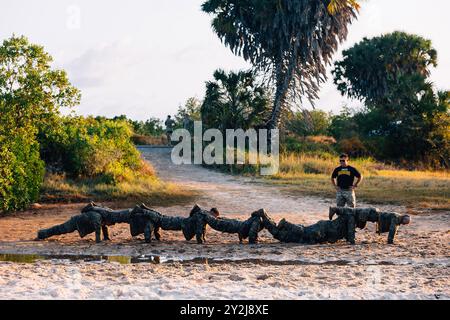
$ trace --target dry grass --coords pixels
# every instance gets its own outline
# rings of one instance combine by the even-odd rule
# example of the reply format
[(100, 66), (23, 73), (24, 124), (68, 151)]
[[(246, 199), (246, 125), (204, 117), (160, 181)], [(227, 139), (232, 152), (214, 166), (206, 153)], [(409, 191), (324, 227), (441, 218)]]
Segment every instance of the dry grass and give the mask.
[(167, 145), (168, 143), (167, 138), (165, 135), (157, 136), (152, 136), (140, 135), (134, 134), (131, 139), (135, 145)]
[(156, 206), (167, 206), (190, 203), (194, 201), (198, 195), (195, 191), (183, 189), (173, 184), (160, 181), (152, 172), (148, 166), (146, 166), (143, 173), (136, 174), (114, 184), (103, 183), (100, 179), (70, 179), (63, 175), (53, 174), (47, 174), (43, 184), (40, 201), (46, 203), (64, 203), (94, 201), (98, 201), (119, 202), (123, 205), (133, 205), (143, 202), (149, 205)]
[[(372, 204), (388, 204), (403, 205), (415, 208), (427, 208), (443, 210), (450, 210), (450, 173), (446, 171), (415, 171), (399, 170), (374, 161), (370, 159), (353, 159), (350, 164), (361, 170), (365, 178), (357, 192), (358, 199)], [(270, 183), (287, 186), (285, 190), (291, 193), (300, 194), (307, 194), (325, 197), (335, 197), (335, 191), (330, 182), (330, 177), (333, 170), (337, 165), (335, 158), (316, 157), (303, 155), (285, 155), (280, 157), (280, 172), (274, 176), (267, 177)]]

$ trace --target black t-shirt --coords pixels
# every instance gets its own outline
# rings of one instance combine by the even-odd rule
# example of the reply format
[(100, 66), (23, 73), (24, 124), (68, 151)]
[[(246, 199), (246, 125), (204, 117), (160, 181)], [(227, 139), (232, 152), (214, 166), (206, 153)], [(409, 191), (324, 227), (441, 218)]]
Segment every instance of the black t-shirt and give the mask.
[(337, 178), (337, 184), (339, 188), (344, 189), (348, 189), (353, 185), (355, 176), (356, 177), (360, 179), (361, 175), (357, 169), (351, 166), (344, 167), (340, 166), (333, 171), (332, 178)]

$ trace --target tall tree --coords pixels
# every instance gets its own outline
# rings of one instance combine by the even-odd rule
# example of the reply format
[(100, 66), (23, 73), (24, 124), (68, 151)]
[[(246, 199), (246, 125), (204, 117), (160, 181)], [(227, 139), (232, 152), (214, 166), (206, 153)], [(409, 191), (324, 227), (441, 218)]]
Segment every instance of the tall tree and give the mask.
[(213, 15), (212, 27), (219, 37), (235, 54), (243, 56), (245, 60), (251, 62), (257, 70), (269, 74), (276, 87), (272, 111), (266, 125), (270, 129), (274, 128), (279, 124), (281, 111), (292, 98), (305, 96), (311, 101), (317, 98), (320, 84), (326, 80), (326, 66), (330, 61), (340, 42), (346, 38), (348, 32), (347, 27), (355, 17), (359, 7), (357, 1), (347, 0), (206, 0), (202, 6), (203, 11)]
[(410, 162), (421, 162), (432, 165), (444, 161), (449, 152), (448, 146), (445, 142), (445, 132), (450, 131), (448, 119), (449, 115), (448, 92), (442, 92), (436, 93), (432, 84), (428, 79), (431, 67), (437, 65), (437, 53), (430, 41), (419, 36), (400, 32), (396, 32), (369, 39), (365, 39), (348, 50), (344, 51), (342, 61), (336, 62), (333, 72), (335, 82), (342, 94), (362, 100), (365, 104), (365, 108), (355, 115), (354, 119), (358, 124), (359, 130), (369, 147), (378, 157), (398, 161), (402, 159)]
[(246, 129), (261, 126), (270, 111), (270, 98), (265, 88), (255, 83), (255, 79), (254, 74), (250, 71), (231, 72), (227, 73), (222, 70), (217, 70), (214, 74), (214, 81), (207, 82), (205, 98), (201, 108), (202, 120), (206, 128), (217, 128), (223, 132), (227, 129)]
[(71, 85), (64, 71), (51, 68), (52, 57), (46, 52), (42, 46), (32, 44), (24, 37), (14, 36), (3, 41), (0, 47), (0, 211), (5, 211), (24, 208), (31, 202), (37, 199), (44, 172), (44, 165), (40, 157), (40, 146), (36, 137), (38, 132), (49, 126), (55, 126), (58, 120), (57, 116), (61, 107), (71, 107), (78, 103), (80, 96), (79, 91)]
[(431, 41), (423, 38), (417, 35), (408, 34), (403, 32), (394, 32), (369, 39), (365, 37), (362, 41), (351, 48), (343, 52), (344, 59), (335, 63), (335, 67), (333, 71), (334, 81), (341, 93), (350, 97), (363, 100), (369, 105), (371, 104), (384, 103), (389, 94), (392, 85), (399, 85), (401, 77), (419, 75), (425, 78), (430, 75), (430, 68), (437, 66), (437, 52), (432, 46)]

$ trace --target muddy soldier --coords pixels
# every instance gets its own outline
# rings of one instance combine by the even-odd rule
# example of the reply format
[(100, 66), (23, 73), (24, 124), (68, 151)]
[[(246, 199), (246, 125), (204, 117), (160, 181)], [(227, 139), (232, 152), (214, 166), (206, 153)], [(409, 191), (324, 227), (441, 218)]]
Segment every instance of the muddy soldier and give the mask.
[(271, 233), (274, 238), (282, 242), (291, 243), (316, 244), (321, 243), (334, 243), (342, 239), (346, 239), (350, 244), (355, 244), (355, 219), (353, 214), (340, 214), (337, 219), (330, 221), (320, 221), (315, 224), (308, 226), (293, 224), (283, 219), (277, 225), (273, 219), (269, 217), (263, 209), (253, 214), (254, 215), (262, 218), (264, 227)]
[(95, 238), (97, 243), (101, 242), (101, 234), (103, 231), (103, 240), (110, 240), (109, 236), (108, 227), (117, 223), (128, 223), (129, 221), (131, 210), (115, 211), (109, 208), (97, 206), (96, 204), (90, 203), (89, 205), (82, 209), (81, 214), (72, 217), (64, 223), (47, 229), (39, 230), (36, 240), (43, 240), (53, 236), (71, 233), (77, 230), (81, 238), (83, 238), (89, 234), (95, 232)]
[(263, 224), (260, 216), (258, 216), (258, 212), (263, 211), (263, 209), (259, 210), (252, 214), (250, 218), (244, 221), (233, 219), (219, 217), (220, 214), (217, 208), (212, 208), (210, 211), (205, 213), (206, 221), (211, 228), (217, 231), (227, 233), (238, 234), (239, 242), (242, 243), (244, 239), (249, 239), (249, 243), (253, 244), (258, 242), (258, 234), (263, 228)]
[(182, 231), (185, 239), (189, 241), (195, 236), (198, 244), (205, 242), (206, 222), (205, 215), (200, 212), (202, 211), (196, 204), (191, 211), (189, 217), (180, 217), (166, 216), (142, 204), (134, 208), (130, 215), (130, 232), (133, 237), (143, 233), (147, 243), (151, 242), (153, 233), (158, 242), (161, 238), (160, 230), (169, 230)]
[(410, 215), (403, 215), (393, 212), (382, 212), (375, 208), (359, 208), (355, 209), (349, 208), (341, 208), (331, 207), (329, 215), (330, 220), (333, 219), (334, 215), (339, 215), (337, 216), (352, 214), (355, 218), (355, 222), (358, 227), (362, 229), (365, 228), (367, 222), (377, 223), (377, 233), (380, 234), (384, 233), (388, 233), (388, 244), (393, 244), (397, 232), (400, 225), (406, 225), (410, 224), (411, 220)]
[[(355, 190), (364, 178), (357, 169), (349, 165), (349, 158), (347, 154), (340, 154), (340, 166), (336, 168), (333, 172), (331, 177), (331, 181), (337, 192), (336, 196), (337, 206), (340, 207), (348, 206), (354, 208), (356, 207), (356, 199)], [(358, 179), (354, 184), (355, 177)]]

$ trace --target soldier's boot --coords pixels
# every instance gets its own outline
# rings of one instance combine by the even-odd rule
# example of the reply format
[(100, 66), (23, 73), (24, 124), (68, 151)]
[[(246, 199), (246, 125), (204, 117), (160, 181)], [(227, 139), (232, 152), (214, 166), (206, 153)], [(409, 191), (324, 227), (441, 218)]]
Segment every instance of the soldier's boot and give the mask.
[(278, 226), (279, 229), (283, 229), (287, 227), (289, 223), (287, 221), (284, 217), (279, 223)]
[(264, 227), (272, 226), (276, 226), (276, 222), (266, 214), (265, 214), (261, 216), (261, 218), (263, 222)]
[(151, 211), (153, 211), (153, 209), (152, 209), (145, 204), (143, 202), (140, 206), (140, 208)]
[(265, 210), (264, 209), (260, 209), (256, 211), (251, 214), (252, 217), (258, 217), (260, 218), (264, 217), (268, 217), (268, 216)]
[(280, 230), (279, 229), (277, 226), (277, 225), (274, 220), (269, 217), (269, 216), (266, 215), (262, 217), (262, 224), (264, 228), (268, 230), (270, 234), (276, 238), (278, 235)]
[(333, 220), (334, 215), (336, 214), (337, 208), (335, 207), (329, 207), (329, 219), (330, 221)]

